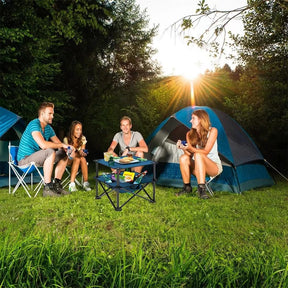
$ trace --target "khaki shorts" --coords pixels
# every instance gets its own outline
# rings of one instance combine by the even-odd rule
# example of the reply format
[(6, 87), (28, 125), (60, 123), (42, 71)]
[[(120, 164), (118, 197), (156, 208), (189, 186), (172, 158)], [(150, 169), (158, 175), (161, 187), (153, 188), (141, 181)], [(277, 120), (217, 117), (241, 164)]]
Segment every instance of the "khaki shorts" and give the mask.
[(216, 163), (216, 164), (218, 168), (218, 174), (217, 175), (221, 174), (223, 170), (222, 164), (220, 163)]
[[(51, 148), (47, 149), (38, 151), (28, 156), (27, 156), (19, 161), (19, 166), (25, 165), (32, 162), (35, 162), (36, 166), (41, 167), (43, 166), (46, 159), (53, 153), (55, 153), (55, 150)], [(67, 156), (66, 153), (63, 149), (58, 149), (60, 150), (56, 150), (55, 163), (64, 158)]]

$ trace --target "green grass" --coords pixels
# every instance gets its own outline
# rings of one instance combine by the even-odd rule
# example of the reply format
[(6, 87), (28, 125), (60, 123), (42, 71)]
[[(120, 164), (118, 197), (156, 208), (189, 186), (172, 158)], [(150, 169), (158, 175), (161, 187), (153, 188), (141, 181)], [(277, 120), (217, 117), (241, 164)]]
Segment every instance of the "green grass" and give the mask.
[[(245, 192), (241, 195), (221, 192), (216, 192), (214, 198), (205, 201), (190, 196), (174, 197), (178, 189), (156, 186), (156, 203), (151, 203), (135, 196), (120, 212), (115, 212), (107, 197), (96, 200), (94, 191), (88, 192), (80, 191), (61, 198), (29, 198), (21, 188), (14, 196), (8, 194), (8, 188), (0, 189), (0, 287), (238, 287), (288, 287), (288, 183), (279, 181), (275, 186)], [(128, 197), (123, 193), (122, 198)]]

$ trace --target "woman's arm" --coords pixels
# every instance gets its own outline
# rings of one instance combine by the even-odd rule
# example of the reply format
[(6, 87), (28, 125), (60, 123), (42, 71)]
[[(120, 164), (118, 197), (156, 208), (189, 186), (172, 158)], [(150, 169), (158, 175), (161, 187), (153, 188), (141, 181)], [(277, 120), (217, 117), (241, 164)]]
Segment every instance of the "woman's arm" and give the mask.
[[(176, 144), (177, 148), (183, 150), (184, 153), (190, 156), (194, 155), (193, 154), (193, 152), (191, 152), (186, 148), (188, 148), (188, 141), (186, 141), (187, 143), (186, 145), (183, 145), (181, 140), (178, 140)], [(190, 146), (192, 147), (191, 144)], [(186, 138), (187, 140), (187, 137)]]

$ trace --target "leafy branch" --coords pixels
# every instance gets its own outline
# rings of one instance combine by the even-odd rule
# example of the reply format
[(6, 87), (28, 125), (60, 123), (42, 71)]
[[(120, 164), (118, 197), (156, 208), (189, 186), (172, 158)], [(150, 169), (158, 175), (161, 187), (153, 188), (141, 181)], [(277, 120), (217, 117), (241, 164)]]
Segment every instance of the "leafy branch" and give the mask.
[[(214, 9), (212, 10), (204, 0), (200, 0), (198, 7), (195, 12), (195, 14), (188, 15), (181, 18), (172, 24), (169, 29), (173, 29), (175, 33), (179, 32), (182, 34), (188, 45), (194, 44), (201, 48), (205, 48), (214, 53), (214, 57), (223, 53), (225, 47), (228, 43), (227, 34), (230, 34), (231, 39), (233, 34), (229, 31), (228, 26), (231, 22), (241, 18), (248, 12), (256, 8), (264, 0), (258, 1), (249, 1), (247, 5), (229, 10), (222, 10)], [(288, 9), (288, 0), (276, 0), (280, 5)]]

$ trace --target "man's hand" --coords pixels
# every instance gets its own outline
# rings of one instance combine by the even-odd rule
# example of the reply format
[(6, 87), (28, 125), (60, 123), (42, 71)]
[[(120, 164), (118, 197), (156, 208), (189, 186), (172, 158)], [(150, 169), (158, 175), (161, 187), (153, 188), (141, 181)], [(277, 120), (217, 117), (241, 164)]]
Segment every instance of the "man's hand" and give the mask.
[(71, 145), (69, 145), (62, 143), (62, 147), (61, 148), (65, 150), (66, 153), (68, 148), (69, 146), (73, 151), (74, 149), (75, 148)]

